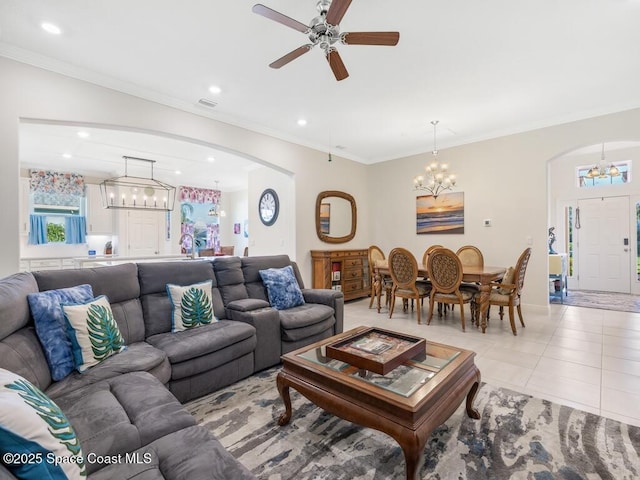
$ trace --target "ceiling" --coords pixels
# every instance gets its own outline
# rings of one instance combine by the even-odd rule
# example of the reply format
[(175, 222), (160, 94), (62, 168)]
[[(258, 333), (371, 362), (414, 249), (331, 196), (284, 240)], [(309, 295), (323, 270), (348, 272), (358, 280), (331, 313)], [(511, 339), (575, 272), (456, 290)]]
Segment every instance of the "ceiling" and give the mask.
[[(188, 0), (151, 0), (91, 2), (84, 0), (1, 0), (0, 5), (0, 54), (165, 104), (368, 164), (431, 150), (433, 142), (432, 120), (438, 120), (438, 148), (452, 146), (627, 109), (640, 107), (640, 64), (637, 51), (640, 40), (640, 0), (545, 0), (518, 2), (511, 0), (354, 0), (340, 25), (342, 31), (400, 31), (400, 41), (396, 47), (342, 45), (338, 47), (350, 77), (338, 83), (318, 48), (275, 71), (268, 64), (309, 41), (305, 35), (251, 12), (255, 0)], [(315, 0), (259, 0), (267, 6), (306, 24), (316, 15)], [(50, 134), (31, 125), (27, 135), (47, 136), (52, 141), (24, 147), (26, 152), (55, 148), (58, 156), (63, 148), (60, 130)], [(39, 25), (49, 21), (63, 29), (60, 35), (47, 34)], [(140, 155), (157, 153), (151, 144), (134, 144)], [(208, 109), (197, 102), (204, 97), (218, 104)], [(101, 140), (123, 146), (128, 140), (119, 137)], [(200, 161), (211, 154), (191, 145)], [(88, 153), (86, 158), (101, 157), (100, 147)], [(113, 167), (120, 155), (119, 151), (107, 162)], [(220, 93), (208, 92), (211, 85), (219, 86)], [(67, 134), (77, 145), (75, 129)], [(210, 178), (226, 182), (213, 171)], [(298, 119), (306, 119), (306, 126), (297, 125)]]
[[(28, 168), (70, 171), (100, 179), (125, 175), (152, 178), (174, 185), (185, 185), (208, 188), (218, 188), (226, 192), (246, 190), (249, 172), (262, 166), (245, 158), (203, 145), (160, 136), (130, 131), (80, 127), (69, 125), (22, 122), (20, 126), (20, 159), (22, 168)], [(154, 160), (155, 163), (133, 160), (125, 160), (123, 156)]]

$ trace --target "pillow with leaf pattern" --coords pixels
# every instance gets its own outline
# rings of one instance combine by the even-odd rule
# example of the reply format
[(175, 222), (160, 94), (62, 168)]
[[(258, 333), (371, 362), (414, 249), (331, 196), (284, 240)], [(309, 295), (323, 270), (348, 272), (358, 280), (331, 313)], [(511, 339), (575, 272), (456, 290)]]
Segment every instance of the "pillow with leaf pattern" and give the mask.
[(22, 377), (4, 369), (0, 369), (0, 450), (3, 465), (18, 479), (78, 479), (86, 477), (85, 465), (79, 441), (68, 419), (56, 404), (40, 390)]
[(185, 286), (170, 284), (166, 284), (166, 290), (172, 305), (172, 332), (178, 332), (201, 326), (210, 324), (219, 320), (213, 314), (212, 291), (212, 280), (207, 281)]
[(71, 342), (75, 365), (78, 371), (83, 372), (112, 355), (120, 352), (126, 348), (125, 343), (114, 317), (107, 297), (102, 295), (89, 302), (81, 304), (61, 304), (67, 325), (67, 332)]

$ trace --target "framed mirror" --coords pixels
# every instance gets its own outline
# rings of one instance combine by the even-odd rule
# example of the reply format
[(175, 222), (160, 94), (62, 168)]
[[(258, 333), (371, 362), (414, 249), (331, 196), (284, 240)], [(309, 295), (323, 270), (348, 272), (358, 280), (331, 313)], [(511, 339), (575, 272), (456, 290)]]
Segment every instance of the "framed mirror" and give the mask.
[(357, 210), (355, 200), (352, 196), (344, 192), (338, 191), (324, 191), (318, 194), (316, 205), (316, 231), (319, 239), (328, 243), (344, 243), (353, 239), (356, 233), (357, 219)]

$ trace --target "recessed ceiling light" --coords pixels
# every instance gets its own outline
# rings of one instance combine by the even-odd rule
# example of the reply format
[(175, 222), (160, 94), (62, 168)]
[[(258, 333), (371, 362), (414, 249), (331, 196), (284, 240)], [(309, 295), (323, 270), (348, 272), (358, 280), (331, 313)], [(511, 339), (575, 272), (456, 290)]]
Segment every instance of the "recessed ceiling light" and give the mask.
[(213, 156), (209, 156), (207, 159), (208, 161), (212, 163), (215, 162), (215, 158)]
[(63, 32), (62, 31), (57, 25), (47, 22), (43, 22), (40, 27), (48, 33), (55, 35), (59, 35)]
[(177, 175), (181, 175), (182, 172), (180, 170), (176, 170), (175, 173)]
[(297, 122), (298, 125), (301, 126), (305, 126), (307, 125), (307, 121), (304, 119), (299, 119)]
[(213, 85), (209, 87), (209, 92), (213, 94), (217, 94), (221, 93), (221, 88), (217, 86)]
[(63, 152), (62, 157), (66, 159), (71, 159), (72, 157), (72, 155), (68, 153), (64, 153)]
[(83, 138), (87, 138), (91, 135), (88, 132), (84, 131), (78, 131), (77, 134), (78, 137)]

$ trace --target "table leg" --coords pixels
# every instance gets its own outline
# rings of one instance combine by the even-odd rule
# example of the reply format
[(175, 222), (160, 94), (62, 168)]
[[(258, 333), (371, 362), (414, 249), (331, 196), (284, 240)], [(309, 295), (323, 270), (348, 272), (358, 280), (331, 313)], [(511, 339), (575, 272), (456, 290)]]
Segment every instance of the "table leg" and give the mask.
[(278, 421), (278, 425), (282, 426), (288, 424), (291, 419), (292, 415), (292, 408), (290, 396), (289, 385), (285, 377), (281, 371), (277, 376), (277, 380), (276, 381), (278, 390), (283, 401), (285, 406), (285, 412), (279, 417)]
[(491, 284), (482, 284), (479, 286), (480, 296), (479, 309), (480, 321), (480, 325), (482, 328), (482, 333), (485, 333), (487, 324), (486, 323), (486, 317), (489, 306), (489, 301), (491, 288)]
[(380, 313), (381, 307), (381, 299), (382, 281), (382, 277), (377, 270), (374, 270), (374, 284), (375, 294), (377, 298), (377, 313)]
[(480, 413), (473, 405), (479, 386), (479, 382), (475, 382), (472, 386), (466, 398), (466, 409), (467, 415), (471, 418), (476, 419), (480, 419)]
[(414, 435), (405, 437), (397, 440), (403, 451), (406, 467), (406, 480), (416, 480), (421, 466), (422, 457), (428, 436), (421, 438), (414, 434)]

